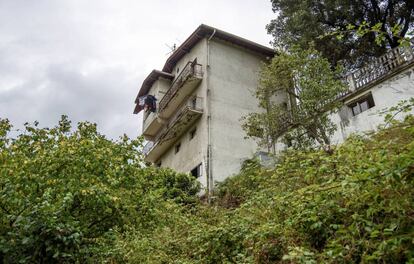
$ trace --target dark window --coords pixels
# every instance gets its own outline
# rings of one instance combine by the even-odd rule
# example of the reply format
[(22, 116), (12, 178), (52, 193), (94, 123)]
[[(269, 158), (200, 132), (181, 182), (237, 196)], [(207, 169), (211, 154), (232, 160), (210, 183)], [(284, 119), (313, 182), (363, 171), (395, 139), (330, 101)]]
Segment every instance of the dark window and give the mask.
[(369, 93), (369, 94), (348, 105), (348, 106), (352, 111), (353, 116), (355, 116), (375, 106), (375, 104), (371, 93)]
[(178, 153), (180, 151), (181, 143), (177, 143), (179, 144), (175, 145), (175, 153)]
[(176, 71), (178, 74), (179, 70), (179, 67), (177, 67)]
[(202, 163), (200, 163), (200, 164), (196, 166), (196, 167), (191, 170), (190, 174), (195, 177), (197, 178), (201, 176), (202, 176)]
[(190, 136), (190, 140), (194, 138), (196, 134), (196, 130), (197, 132), (196, 128), (195, 128), (191, 130), (189, 134)]
[(191, 102), (191, 105), (193, 109), (196, 109), (197, 105), (197, 97), (194, 97)]

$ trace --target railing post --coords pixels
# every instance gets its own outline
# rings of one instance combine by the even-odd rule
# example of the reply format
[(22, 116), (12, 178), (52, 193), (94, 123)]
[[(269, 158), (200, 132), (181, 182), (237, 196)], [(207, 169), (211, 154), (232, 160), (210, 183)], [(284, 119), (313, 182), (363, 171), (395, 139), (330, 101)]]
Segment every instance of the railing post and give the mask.
[(397, 66), (401, 65), (404, 61), (404, 60), (401, 53), (403, 52), (403, 48), (399, 47), (398, 46), (395, 50), (396, 63), (396, 67)]
[(347, 78), (347, 82), (350, 90), (353, 91), (357, 90), (356, 89), (355, 80), (353, 74), (353, 73), (349, 74), (348, 74)]
[(375, 81), (388, 74), (395, 69), (406, 63), (412, 63), (414, 60), (414, 38), (410, 40), (409, 46), (404, 47), (400, 46), (390, 50), (367, 65), (349, 74), (344, 77), (346, 82), (348, 83), (349, 89), (351, 92), (359, 89)]
[(406, 57), (406, 61), (409, 61), (414, 59), (414, 46), (411, 42), (409, 45), (405, 47)]

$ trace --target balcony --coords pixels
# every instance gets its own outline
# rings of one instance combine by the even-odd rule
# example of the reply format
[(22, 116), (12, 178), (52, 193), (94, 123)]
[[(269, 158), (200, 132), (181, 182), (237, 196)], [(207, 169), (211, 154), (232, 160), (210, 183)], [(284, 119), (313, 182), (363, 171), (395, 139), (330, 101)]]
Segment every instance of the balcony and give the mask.
[(187, 63), (186, 65), (180, 74), (170, 86), (166, 93), (159, 102), (157, 112), (155, 113), (144, 114), (143, 130), (143, 134), (146, 139), (153, 141), (164, 125), (176, 111), (176, 110), (182, 103), (191, 94), (201, 81), (203, 76), (202, 65), (198, 64), (195, 60)]
[(159, 103), (158, 109), (159, 117), (163, 119), (169, 119), (173, 114), (179, 105), (189, 96), (202, 80), (203, 76), (202, 64), (197, 64), (196, 60), (187, 63), (179, 75), (172, 84), (169, 89)]
[(143, 152), (146, 157), (145, 160), (151, 162), (156, 162), (176, 141), (181, 135), (187, 131), (194, 122), (200, 118), (203, 113), (202, 98), (200, 97), (193, 97), (184, 104), (175, 114), (171, 119), (171, 120), (154, 139), (153, 142), (148, 142), (144, 148)]
[(158, 117), (157, 119), (157, 113), (155, 112), (149, 112), (149, 114), (145, 113), (144, 112), (143, 130), (142, 128), (143, 134), (143, 136), (148, 140), (152, 140), (165, 123), (166, 122), (162, 122)]
[(350, 92), (362, 89), (378, 81), (385, 79), (397, 71), (405, 68), (405, 67), (414, 63), (414, 39), (411, 39), (408, 46), (400, 46), (390, 50), (383, 55), (375, 59), (370, 63), (366, 66), (355, 71), (347, 76), (347, 81), (350, 87)]

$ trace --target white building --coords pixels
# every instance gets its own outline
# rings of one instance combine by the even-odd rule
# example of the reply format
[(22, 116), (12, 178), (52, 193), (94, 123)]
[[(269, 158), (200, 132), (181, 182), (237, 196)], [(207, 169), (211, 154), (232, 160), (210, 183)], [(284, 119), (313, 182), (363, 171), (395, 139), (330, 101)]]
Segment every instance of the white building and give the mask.
[[(349, 87), (349, 92), (341, 99), (344, 103), (344, 105), (338, 114), (332, 116), (332, 120), (339, 126), (331, 141), (335, 144), (342, 142), (352, 133), (359, 133), (374, 130), (384, 122), (384, 116), (379, 113), (386, 108), (389, 108), (396, 105), (401, 101), (414, 97), (414, 44), (412, 41), (410, 46), (394, 48), (382, 56), (374, 60), (366, 66), (353, 72), (347, 76)], [(402, 118), (403, 114), (401, 114), (396, 118)]]
[[(258, 75), (262, 63), (275, 55), (273, 49), (258, 44), (212, 27), (201, 25), (178, 47), (166, 61), (162, 71), (153, 70), (144, 81), (136, 99), (135, 115), (143, 109), (142, 103), (147, 95), (156, 97), (156, 109), (144, 112), (143, 125), (143, 135), (149, 142), (144, 148), (145, 160), (162, 167), (169, 167), (177, 171), (190, 173), (197, 177), (204, 187), (211, 191), (215, 181), (221, 181), (239, 171), (243, 161), (253, 156), (260, 149), (252, 139), (245, 139), (245, 134), (241, 127), (241, 117), (253, 112), (261, 111), (254, 95), (258, 82)], [(374, 129), (383, 121), (383, 117), (378, 114), (379, 110), (395, 105), (400, 101), (414, 96), (414, 46), (398, 47), (374, 61), (366, 67), (354, 72), (348, 76), (350, 89), (343, 98), (344, 105), (339, 113), (331, 117), (338, 125), (338, 130), (333, 137), (333, 143), (340, 143), (352, 133)]]
[(239, 171), (242, 162), (246, 159), (251, 158), (257, 150), (257, 146), (253, 140), (244, 139), (245, 135), (240, 126), (240, 118), (248, 113), (259, 111), (253, 92), (257, 88), (259, 70), (262, 63), (275, 55), (273, 49), (258, 44), (209, 26), (201, 25), (178, 47), (166, 61), (162, 71), (153, 70), (144, 81), (137, 96), (135, 114), (142, 110), (140, 103), (147, 94), (156, 97), (157, 108), (154, 112), (148, 111), (144, 112), (143, 125), (143, 136), (151, 142), (145, 147), (146, 160), (162, 167), (169, 167), (181, 172), (188, 172), (198, 177), (203, 186), (211, 190), (215, 181), (222, 181), (227, 177)]

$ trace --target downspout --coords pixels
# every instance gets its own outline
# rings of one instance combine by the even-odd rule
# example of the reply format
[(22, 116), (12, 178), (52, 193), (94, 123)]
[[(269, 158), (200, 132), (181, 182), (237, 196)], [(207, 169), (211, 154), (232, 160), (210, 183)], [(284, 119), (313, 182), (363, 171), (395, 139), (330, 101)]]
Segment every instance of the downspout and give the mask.
[(207, 123), (208, 129), (207, 127), (208, 139), (207, 157), (208, 168), (207, 177), (208, 199), (208, 203), (211, 203), (211, 198), (213, 186), (212, 164), (212, 160), (211, 137), (211, 93), (209, 85), (209, 81), (210, 59), (210, 41), (216, 33), (216, 29), (215, 28), (212, 34), (207, 40), (207, 57), (206, 78), (207, 94), (206, 99), (207, 97)]

